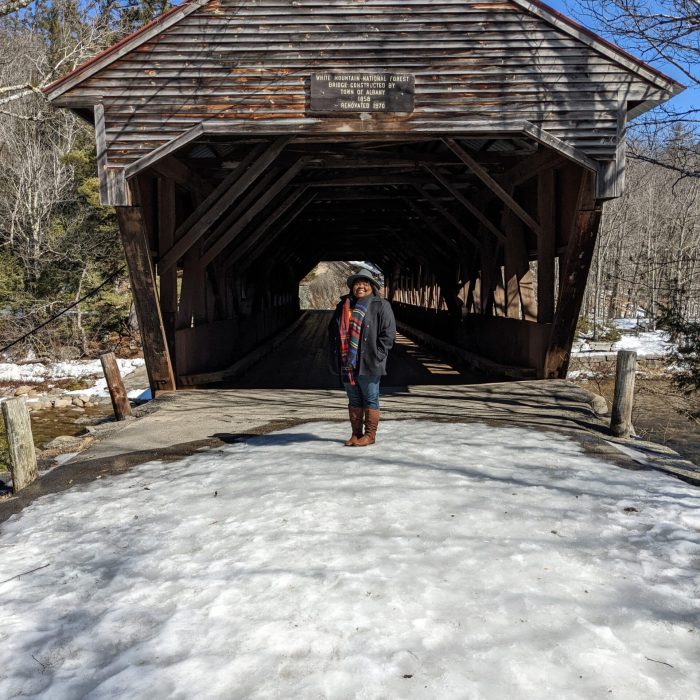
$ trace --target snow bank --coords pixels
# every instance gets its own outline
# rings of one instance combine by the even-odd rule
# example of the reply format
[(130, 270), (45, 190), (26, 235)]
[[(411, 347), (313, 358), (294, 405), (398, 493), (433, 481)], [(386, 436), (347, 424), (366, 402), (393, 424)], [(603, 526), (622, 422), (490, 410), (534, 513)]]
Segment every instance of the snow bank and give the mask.
[[(69, 361), (46, 364), (42, 363), (19, 364), (11, 363), (0, 363), (0, 381), (40, 383), (44, 381), (71, 378), (83, 378), (102, 375), (102, 368), (99, 360), (91, 361)], [(144, 365), (144, 359), (140, 358), (132, 359), (118, 359), (117, 362), (122, 376), (129, 374), (139, 367)]]
[(631, 350), (637, 352), (638, 356), (661, 355), (669, 354), (674, 349), (674, 345), (670, 341), (670, 335), (667, 331), (659, 330), (658, 331), (640, 332), (637, 336), (631, 335), (624, 335), (614, 346), (614, 350)]
[(561, 436), (524, 429), (405, 421), (381, 424), (381, 443), (366, 449), (342, 448), (347, 426), (328, 423), (309, 424), (167, 464), (151, 462), (122, 475), (43, 498), (1, 526), (2, 580), (44, 565), (49, 566), (0, 584), (4, 620), (0, 629), (0, 698), (26, 695), (53, 700), (79, 698), (494, 698), (697, 698), (700, 685), (700, 571), (700, 503), (697, 489), (656, 472), (629, 472), (584, 455), (577, 444)]
[(578, 338), (574, 341), (572, 348), (572, 355), (578, 355), (589, 357), (602, 356), (620, 350), (631, 350), (637, 352), (638, 356), (659, 356), (666, 355), (673, 351), (674, 345), (670, 340), (670, 336), (667, 331), (659, 330), (657, 331), (641, 332), (637, 335), (623, 335), (619, 341), (609, 344), (609, 350), (591, 350), (590, 339)]

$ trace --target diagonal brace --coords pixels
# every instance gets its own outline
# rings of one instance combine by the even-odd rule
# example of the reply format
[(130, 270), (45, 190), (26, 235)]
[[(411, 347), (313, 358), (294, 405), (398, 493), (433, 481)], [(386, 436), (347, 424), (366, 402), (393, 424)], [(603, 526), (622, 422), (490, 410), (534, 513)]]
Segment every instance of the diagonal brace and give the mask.
[(494, 178), (458, 144), (456, 140), (452, 138), (444, 138), (443, 140), (446, 144), (465, 165), (498, 197), (539, 237), (542, 234), (540, 224), (534, 220)]
[(178, 229), (175, 234), (176, 243), (162, 255), (158, 265), (161, 270), (167, 270), (177, 262), (206, 232), (226, 210), (260, 175), (277, 157), (292, 137), (285, 136), (275, 139), (252, 164), (247, 162), (251, 156), (243, 163), (217, 187)]

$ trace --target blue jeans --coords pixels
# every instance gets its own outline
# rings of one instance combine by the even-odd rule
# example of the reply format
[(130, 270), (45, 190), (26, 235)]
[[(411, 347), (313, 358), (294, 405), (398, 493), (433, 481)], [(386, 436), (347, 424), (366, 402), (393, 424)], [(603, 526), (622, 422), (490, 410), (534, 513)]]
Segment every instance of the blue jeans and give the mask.
[(370, 408), (379, 410), (379, 399), (380, 375), (365, 375), (355, 377), (357, 383), (353, 385), (343, 382), (348, 398), (350, 407), (359, 407)]

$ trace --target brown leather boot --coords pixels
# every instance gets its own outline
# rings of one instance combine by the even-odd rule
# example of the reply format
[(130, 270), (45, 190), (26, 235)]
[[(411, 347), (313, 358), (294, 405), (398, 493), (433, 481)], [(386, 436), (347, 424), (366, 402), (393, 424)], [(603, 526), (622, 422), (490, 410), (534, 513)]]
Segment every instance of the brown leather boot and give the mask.
[(367, 446), (375, 443), (376, 434), (380, 416), (380, 410), (369, 408), (365, 410), (365, 435), (356, 441), (355, 446)]
[(354, 446), (357, 444), (357, 440), (363, 437), (363, 421), (364, 409), (361, 407), (356, 407), (348, 406), (350, 422), (352, 429), (352, 435), (350, 439), (345, 442), (345, 446)]

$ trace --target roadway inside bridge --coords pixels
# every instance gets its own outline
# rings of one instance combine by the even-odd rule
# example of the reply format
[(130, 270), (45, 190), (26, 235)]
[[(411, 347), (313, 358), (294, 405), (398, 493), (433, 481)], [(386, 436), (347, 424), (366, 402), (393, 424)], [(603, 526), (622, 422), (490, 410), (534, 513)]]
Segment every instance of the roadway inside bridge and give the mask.
[[(221, 388), (270, 389), (331, 389), (339, 387), (339, 378), (329, 369), (327, 328), (332, 317), (332, 311), (308, 311), (299, 328), (274, 350), (242, 376), (227, 381)], [(382, 379), (382, 388), (404, 388), (411, 385), (438, 385), (477, 384), (495, 381), (494, 377), (459, 367), (399, 333), (394, 347), (390, 352), (387, 364), (388, 375)]]

